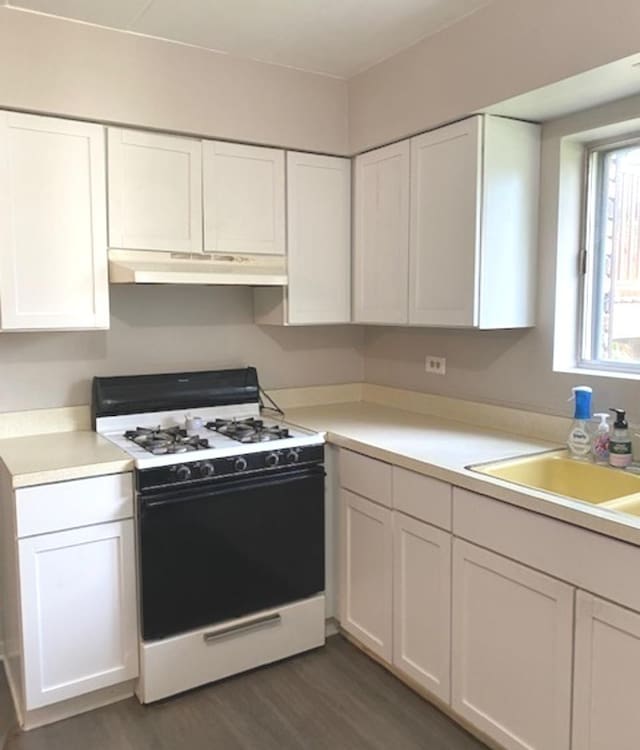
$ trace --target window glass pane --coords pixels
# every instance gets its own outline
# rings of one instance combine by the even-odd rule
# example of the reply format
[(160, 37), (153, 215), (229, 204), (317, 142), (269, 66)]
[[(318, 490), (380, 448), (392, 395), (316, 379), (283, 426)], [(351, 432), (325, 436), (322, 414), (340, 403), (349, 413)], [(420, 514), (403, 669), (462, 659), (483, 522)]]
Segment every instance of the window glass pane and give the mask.
[(640, 145), (605, 152), (600, 161), (600, 174), (593, 184), (598, 191), (596, 226), (594, 234), (596, 240), (593, 287), (594, 291), (593, 351), (597, 360), (640, 365)]

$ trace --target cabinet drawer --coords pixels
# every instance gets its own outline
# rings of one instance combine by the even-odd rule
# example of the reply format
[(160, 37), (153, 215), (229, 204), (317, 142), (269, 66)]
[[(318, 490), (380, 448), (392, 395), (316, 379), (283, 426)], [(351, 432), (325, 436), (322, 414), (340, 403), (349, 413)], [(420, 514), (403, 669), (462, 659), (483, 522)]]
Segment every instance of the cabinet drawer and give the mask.
[(385, 463), (348, 450), (341, 450), (340, 455), (339, 471), (340, 481), (340, 486), (362, 496), (388, 507), (392, 507), (391, 476), (391, 466)]
[(201, 629), (163, 640), (143, 644), (141, 651), (141, 679), (138, 695), (143, 703), (149, 703), (183, 691), (323, 645), (325, 640), (324, 595), (207, 628)]
[(131, 473), (122, 473), (16, 489), (16, 500), (17, 537), (23, 537), (122, 519), (133, 516), (133, 490)]
[(397, 467), (393, 467), (393, 507), (408, 515), (447, 530), (451, 530), (452, 524), (452, 489), (450, 485), (444, 482), (413, 472)]
[(471, 541), (584, 589), (634, 609), (640, 611), (640, 588), (637, 584), (637, 571), (640, 567), (640, 548), (584, 529), (465, 490), (453, 488), (453, 534)]

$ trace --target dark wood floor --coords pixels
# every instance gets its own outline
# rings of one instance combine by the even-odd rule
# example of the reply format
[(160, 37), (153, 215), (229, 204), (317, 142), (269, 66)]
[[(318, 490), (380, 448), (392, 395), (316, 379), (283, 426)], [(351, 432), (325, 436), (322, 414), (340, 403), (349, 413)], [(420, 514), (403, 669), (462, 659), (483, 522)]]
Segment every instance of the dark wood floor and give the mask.
[(0, 748), (4, 747), (5, 738), (12, 729), (16, 726), (16, 722), (12, 700), (2, 665), (0, 663)]
[(144, 708), (133, 698), (29, 733), (16, 733), (7, 741), (6, 750), (484, 750), (484, 746), (339, 636), (328, 639), (326, 647)]

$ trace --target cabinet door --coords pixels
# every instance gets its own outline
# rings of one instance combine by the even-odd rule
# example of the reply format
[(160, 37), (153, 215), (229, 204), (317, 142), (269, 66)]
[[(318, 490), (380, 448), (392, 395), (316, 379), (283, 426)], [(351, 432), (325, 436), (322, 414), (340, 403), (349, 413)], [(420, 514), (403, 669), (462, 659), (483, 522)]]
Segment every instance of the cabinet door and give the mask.
[(213, 141), (204, 141), (203, 145), (204, 175), (203, 191), (204, 221), (204, 248), (206, 252), (241, 254), (285, 254), (285, 183), (284, 150)]
[(109, 323), (104, 146), (104, 128), (98, 125), (52, 118), (5, 112), (0, 113), (0, 323), (3, 330), (76, 329), (107, 328)]
[(479, 273), (478, 327), (483, 328), (509, 328), (531, 326), (535, 324), (538, 229), (540, 161), (540, 125), (494, 116), (485, 115), (483, 119), (483, 170), (481, 243)]
[(288, 315), (290, 323), (348, 323), (351, 317), (351, 193), (350, 160), (346, 159), (298, 153), (287, 153), (287, 215), (288, 237)]
[(393, 524), (393, 662), (395, 666), (446, 703), (450, 702), (450, 614), (451, 592), (451, 535), (400, 513), (394, 513)]
[(640, 615), (580, 591), (577, 595), (574, 682), (573, 750), (637, 750), (640, 740), (640, 714), (637, 709), (640, 704)]
[(453, 551), (452, 705), (456, 712), (508, 750), (567, 750), (570, 745), (570, 733), (574, 590), (570, 586), (478, 547), (455, 539)]
[(202, 186), (201, 142), (195, 139), (117, 128), (108, 128), (108, 143), (109, 244), (112, 248), (185, 252), (202, 252), (202, 208), (201, 204)]
[(356, 157), (355, 163), (354, 271), (354, 321), (363, 323), (400, 324), (408, 322), (409, 201), (409, 141), (407, 140)]
[(341, 609), (340, 618), (341, 626), (365, 646), (388, 662), (392, 660), (392, 539), (391, 511), (346, 490), (341, 490)]
[(477, 319), (477, 259), (479, 248), (481, 153), (481, 117), (474, 117), (411, 139), (411, 219), (409, 318), (411, 324), (437, 326), (475, 326)]
[(19, 541), (19, 569), (24, 658), (26, 710), (31, 710), (134, 678), (138, 673), (137, 630), (133, 520), (128, 520), (26, 538)]

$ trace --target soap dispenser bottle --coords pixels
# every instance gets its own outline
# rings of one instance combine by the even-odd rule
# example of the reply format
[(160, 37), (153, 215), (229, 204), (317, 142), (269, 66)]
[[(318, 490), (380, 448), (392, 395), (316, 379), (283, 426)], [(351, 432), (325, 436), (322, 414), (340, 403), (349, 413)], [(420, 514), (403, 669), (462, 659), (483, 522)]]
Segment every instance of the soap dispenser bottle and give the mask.
[(631, 465), (633, 457), (632, 454), (632, 442), (625, 410), (613, 408), (609, 410), (616, 414), (616, 420), (614, 424), (609, 443), (609, 464), (614, 467), (619, 468), (625, 468)]
[(567, 444), (570, 455), (574, 458), (584, 460), (588, 460), (591, 452), (591, 442), (588, 428), (588, 424), (591, 418), (591, 406), (592, 388), (585, 386), (577, 386), (572, 389), (573, 393), (572, 398), (575, 402), (574, 420), (568, 436)]
[(595, 462), (601, 464), (607, 464), (609, 460), (609, 447), (610, 435), (609, 414), (605, 413), (595, 413), (594, 417), (599, 418), (600, 422), (596, 429), (592, 439), (592, 454)]

